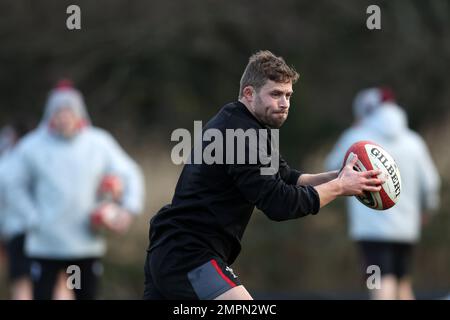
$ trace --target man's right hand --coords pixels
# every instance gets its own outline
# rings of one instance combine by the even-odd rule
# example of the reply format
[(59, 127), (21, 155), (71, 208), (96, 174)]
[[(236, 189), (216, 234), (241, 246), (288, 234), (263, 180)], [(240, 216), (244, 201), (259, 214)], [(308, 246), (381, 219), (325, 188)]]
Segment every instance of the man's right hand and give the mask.
[(385, 182), (385, 178), (381, 179), (377, 177), (383, 172), (380, 170), (371, 170), (363, 172), (359, 172), (353, 169), (359, 158), (355, 155), (343, 168), (340, 173), (338, 177), (338, 181), (340, 185), (341, 191), (339, 195), (347, 196), (362, 195), (364, 191), (373, 192), (377, 192), (381, 190), (381, 185)]
[(359, 172), (353, 169), (358, 159), (355, 155), (343, 168), (336, 179), (333, 180), (314, 187), (319, 195), (321, 208), (340, 196), (350, 196), (361, 195), (364, 191), (377, 192), (381, 190), (381, 186), (384, 182), (384, 180), (377, 177), (381, 174), (381, 170), (372, 170), (365, 172)]

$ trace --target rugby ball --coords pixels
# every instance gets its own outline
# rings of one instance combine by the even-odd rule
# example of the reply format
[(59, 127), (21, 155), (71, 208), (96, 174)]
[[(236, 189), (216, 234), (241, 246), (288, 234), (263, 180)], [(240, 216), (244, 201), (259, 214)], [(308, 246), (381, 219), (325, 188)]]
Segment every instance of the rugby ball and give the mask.
[(123, 184), (119, 177), (114, 175), (108, 174), (101, 179), (97, 192), (97, 205), (90, 217), (91, 223), (95, 230), (104, 229), (104, 228), (108, 229), (110, 225), (112, 225), (122, 212), (122, 208), (120, 206), (120, 202), (123, 192)]
[(117, 176), (109, 174), (104, 176), (101, 181), (97, 191), (97, 197), (99, 201), (104, 201), (119, 202), (122, 196), (123, 192), (123, 185), (121, 179)]
[(401, 178), (399, 169), (395, 161), (391, 155), (379, 145), (370, 141), (360, 141), (353, 144), (348, 150), (345, 156), (343, 165), (345, 166), (352, 159), (355, 154), (359, 157), (353, 169), (360, 172), (378, 169), (382, 171), (382, 175), (387, 179), (382, 185), (380, 192), (364, 192), (364, 194), (356, 197), (360, 202), (366, 206), (376, 210), (385, 210), (391, 208), (398, 202), (402, 188), (401, 185)]

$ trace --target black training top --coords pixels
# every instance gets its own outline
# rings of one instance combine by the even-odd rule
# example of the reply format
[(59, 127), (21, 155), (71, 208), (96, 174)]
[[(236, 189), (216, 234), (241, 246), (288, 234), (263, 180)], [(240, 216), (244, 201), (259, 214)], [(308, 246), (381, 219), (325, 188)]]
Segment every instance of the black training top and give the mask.
[[(260, 161), (256, 164), (251, 164), (247, 155), (244, 164), (225, 164), (231, 162), (223, 160), (224, 164), (185, 164), (177, 184), (172, 203), (163, 207), (151, 220), (149, 251), (161, 246), (169, 250), (174, 249), (178, 252), (194, 248), (203, 253), (208, 252), (213, 256), (217, 256), (227, 263), (232, 264), (241, 250), (240, 242), (253, 210), (255, 206), (265, 213), (272, 220), (279, 221), (297, 218), (319, 212), (320, 200), (317, 191), (311, 186), (297, 186), (296, 183), (301, 173), (290, 168), (280, 155), (278, 172), (273, 175), (261, 175), (260, 168), (269, 165), (262, 165)], [(270, 138), (270, 130), (259, 123), (242, 102), (234, 102), (226, 105), (207, 123), (203, 130), (214, 128), (222, 131), (225, 142), (225, 129), (244, 129), (267, 130)], [(203, 142), (202, 149), (212, 142)], [(245, 148), (248, 153), (249, 144), (245, 143)]]

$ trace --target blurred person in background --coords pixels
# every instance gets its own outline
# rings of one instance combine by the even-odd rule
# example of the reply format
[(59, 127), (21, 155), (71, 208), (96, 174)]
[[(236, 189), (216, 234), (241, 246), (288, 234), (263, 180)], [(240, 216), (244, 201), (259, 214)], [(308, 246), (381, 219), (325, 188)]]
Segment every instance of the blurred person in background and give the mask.
[(352, 107), (354, 120), (353, 124), (342, 133), (331, 151), (326, 158), (325, 163), (326, 168), (339, 169), (342, 165), (343, 157), (350, 146), (359, 139), (360, 140), (360, 136), (363, 135), (366, 130), (365, 123), (366, 119), (384, 102), (395, 102), (395, 98), (393, 92), (388, 88), (378, 88), (375, 87), (364, 89), (358, 92), (353, 101)]
[[(9, 175), (9, 171), (15, 160), (15, 147), (20, 139), (28, 133), (33, 128), (32, 121), (22, 117), (17, 119), (10, 125), (5, 127), (0, 134), (1, 147), (0, 164), (0, 237), (5, 243), (8, 268), (8, 275), (10, 283), (10, 298), (14, 300), (28, 300), (32, 299), (32, 285), (30, 275), (30, 259), (25, 253), (24, 245), (26, 236), (26, 217), (11, 209), (15, 205), (9, 206), (6, 197), (6, 191), (8, 186), (5, 182), (5, 177)], [(73, 299), (73, 292), (68, 289), (66, 285), (66, 273), (59, 272), (57, 283), (53, 292), (53, 298), (57, 300), (66, 300)]]
[[(381, 276), (380, 289), (369, 289), (369, 294), (372, 299), (414, 299), (411, 276), (412, 272), (413, 252), (415, 246), (419, 240), (422, 225), (427, 221), (430, 213), (435, 212), (439, 204), (439, 198), (440, 178), (425, 142), (417, 133), (408, 128), (406, 112), (394, 102), (392, 98), (386, 100), (369, 97), (379, 89), (370, 89), (361, 92), (355, 99), (354, 108), (363, 112), (355, 114), (359, 119), (358, 124), (345, 132), (338, 141), (326, 160), (327, 170), (341, 168), (346, 150), (355, 142), (362, 140), (372, 141), (380, 145), (393, 156), (399, 168), (402, 181), (402, 190), (399, 200), (395, 206), (385, 211), (378, 212), (363, 205), (354, 197), (347, 198), (347, 204), (349, 216), (349, 231), (351, 239), (357, 243), (361, 254), (364, 270), (364, 275), (368, 277), (367, 266), (375, 265), (380, 267)], [(383, 97), (381, 88), (377, 96)]]
[[(76, 299), (95, 299), (97, 292), (99, 279), (102, 273), (101, 258), (106, 250), (104, 235), (92, 226), (93, 214), (98, 215), (99, 211), (110, 218), (101, 220), (107, 229), (122, 234), (127, 230), (134, 216), (140, 213), (143, 206), (144, 188), (142, 175), (139, 167), (124, 151), (110, 134), (103, 130), (92, 126), (81, 93), (72, 87), (70, 81), (62, 81), (50, 93), (47, 101), (43, 118), (38, 128), (21, 140), (17, 147), (14, 165), (9, 168), (7, 197), (12, 200), (13, 209), (26, 217), (27, 236), (25, 242), (26, 253), (31, 259), (31, 276), (33, 284), (33, 298), (38, 299), (51, 299), (59, 272), (68, 272), (69, 265), (78, 267), (80, 277), (72, 282)], [(105, 176), (116, 176), (124, 185), (118, 202), (113, 206), (106, 206), (98, 201), (98, 190)]]
[[(6, 240), (4, 239), (3, 232), (4, 217), (6, 209), (6, 205), (4, 197), (2, 193), (2, 186), (3, 178), (2, 180), (3, 173), (0, 177), (0, 270), (8, 268), (3, 266), (7, 264), (6, 257), (6, 243), (5, 245)], [(8, 151), (11, 147), (14, 135), (13, 130), (10, 125), (6, 125), (0, 129), (0, 171), (4, 171), (1, 168), (3, 165), (2, 163), (4, 158), (3, 155), (6, 155)]]
[(13, 214), (9, 208), (6, 199), (5, 192), (8, 187), (5, 182), (5, 178), (8, 174), (9, 167), (14, 159), (14, 147), (19, 140), (31, 129), (28, 123), (24, 121), (15, 121), (10, 125), (6, 126), (1, 130), (0, 137), (0, 238), (4, 244), (6, 255), (6, 259), (10, 290), (10, 298), (14, 300), (28, 300), (32, 299), (32, 291), (31, 280), (29, 276), (30, 264), (30, 260), (25, 254), (24, 250), (25, 230), (26, 230), (24, 220), (18, 215)]
[(4, 154), (12, 148), (20, 137), (16, 136), (18, 135), (15, 128), (14, 129), (15, 125), (5, 125), (0, 131), (0, 156), (4, 155)]

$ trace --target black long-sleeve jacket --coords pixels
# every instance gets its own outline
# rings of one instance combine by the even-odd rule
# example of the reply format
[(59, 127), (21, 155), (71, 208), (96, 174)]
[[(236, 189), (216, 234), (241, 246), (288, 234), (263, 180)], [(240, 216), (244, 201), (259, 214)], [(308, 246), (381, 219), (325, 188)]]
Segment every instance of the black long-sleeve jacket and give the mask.
[[(247, 154), (245, 164), (230, 164), (224, 159), (223, 164), (185, 164), (177, 184), (172, 203), (162, 208), (151, 220), (149, 250), (162, 246), (172, 246), (177, 247), (178, 252), (184, 248), (189, 249), (195, 248), (219, 257), (231, 265), (241, 250), (240, 242), (255, 206), (267, 215), (271, 220), (280, 221), (297, 218), (310, 214), (315, 214), (319, 211), (320, 201), (317, 191), (311, 186), (296, 186), (297, 181), (301, 173), (297, 170), (291, 169), (280, 155), (278, 173), (271, 175), (262, 175), (260, 169), (265, 166), (259, 161), (252, 165)], [(203, 131), (214, 128), (223, 133), (224, 141), (226, 136), (226, 129), (242, 129), (269, 130), (262, 126), (241, 102), (234, 102), (226, 105), (204, 126)], [(211, 142), (203, 142), (203, 150)], [(250, 152), (248, 143), (245, 144), (246, 152)]]

